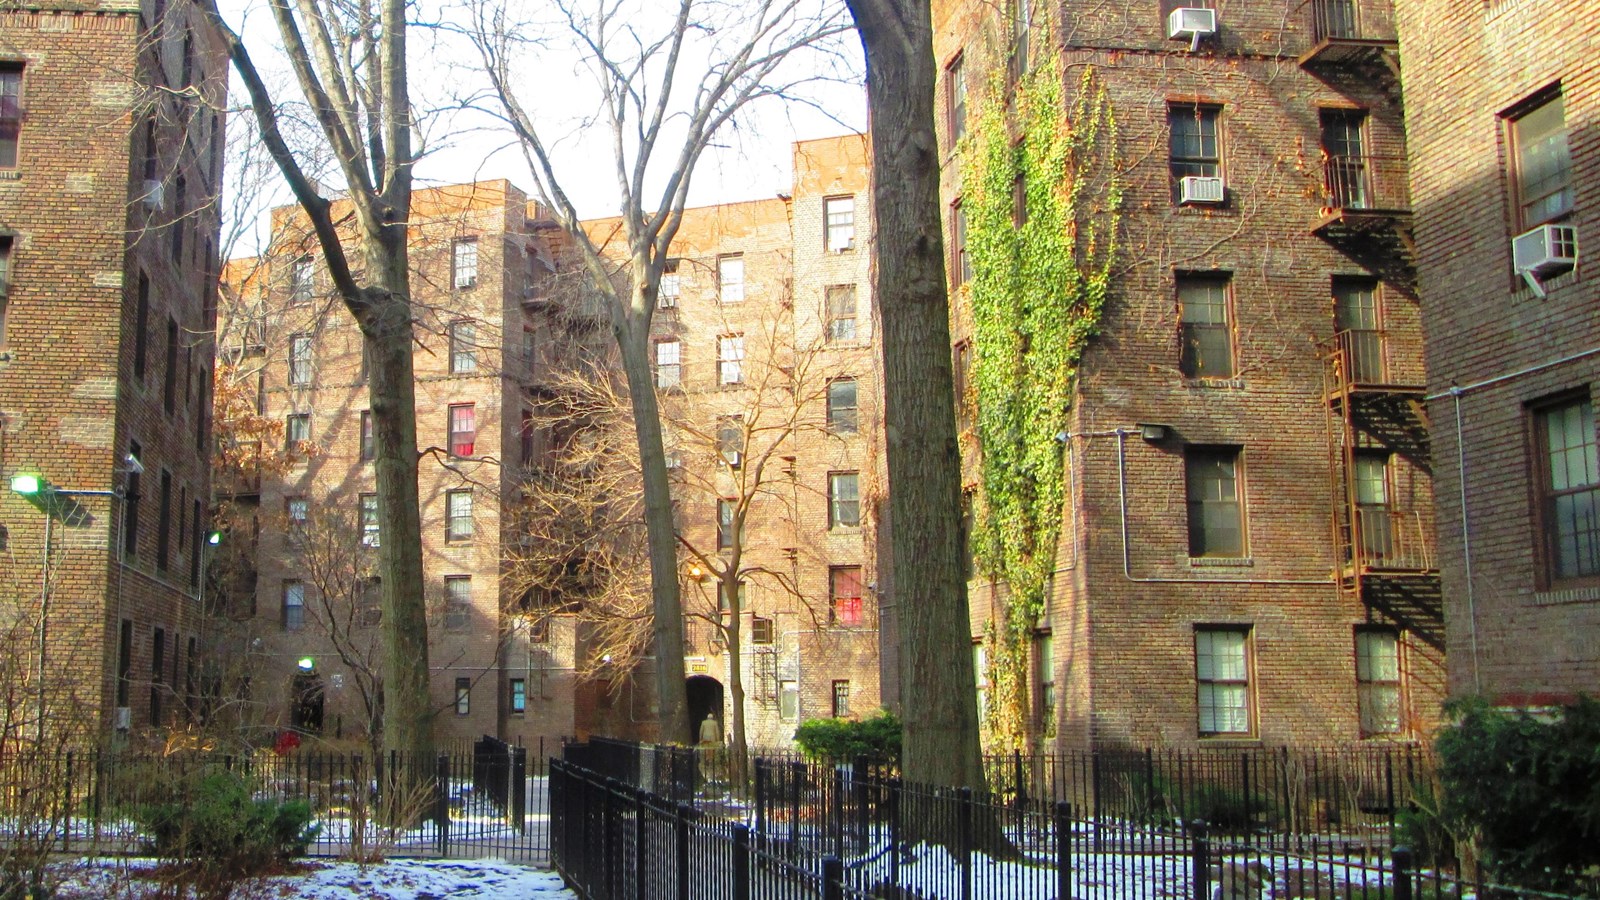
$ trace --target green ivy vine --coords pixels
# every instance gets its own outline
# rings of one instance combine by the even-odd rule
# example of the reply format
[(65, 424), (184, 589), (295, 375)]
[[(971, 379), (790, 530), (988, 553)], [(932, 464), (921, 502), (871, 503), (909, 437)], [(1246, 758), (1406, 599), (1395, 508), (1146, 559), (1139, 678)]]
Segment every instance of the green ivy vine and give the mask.
[[(1069, 98), (1055, 59), (1048, 59), (1020, 78), (1010, 103), (988, 102), (972, 124), (963, 158), (963, 203), (972, 276), (968, 284), (974, 330), (972, 368), (983, 485), (975, 507), (974, 552), (980, 572), (1003, 579), (1009, 589), (1002, 620), (987, 629), (989, 698), (986, 726), (992, 743), (1021, 748), (1028, 730), (1030, 648), (1054, 569), (1064, 501), (1063, 444), (1057, 437), (1068, 429), (1079, 361), (1089, 338), (1096, 333), (1107, 294), (1122, 193), (1117, 160), (1115, 123), (1104, 85), (1086, 68)], [(1004, 75), (996, 75), (989, 97), (1005, 97)]]

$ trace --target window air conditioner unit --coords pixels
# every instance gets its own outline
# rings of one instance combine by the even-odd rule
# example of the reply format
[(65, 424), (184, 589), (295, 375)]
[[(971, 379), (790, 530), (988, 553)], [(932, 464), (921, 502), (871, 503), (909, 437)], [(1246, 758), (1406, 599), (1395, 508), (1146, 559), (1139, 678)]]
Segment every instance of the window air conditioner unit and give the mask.
[(722, 452), (723, 460), (732, 468), (738, 468), (742, 463), (742, 452), (738, 450), (726, 450)]
[(160, 210), (164, 208), (164, 183), (156, 179), (146, 179), (143, 183), (143, 203), (148, 209)]
[(1546, 295), (1541, 281), (1570, 271), (1575, 267), (1577, 259), (1576, 229), (1571, 225), (1550, 224), (1537, 227), (1513, 238), (1513, 260), (1516, 273), (1524, 278), (1537, 296), (1542, 298)]
[(1187, 176), (1180, 179), (1179, 203), (1184, 204), (1215, 204), (1224, 202), (1225, 198), (1224, 180), (1220, 177)]
[(1200, 40), (1217, 32), (1216, 11), (1211, 9), (1194, 7), (1177, 7), (1168, 16), (1168, 31), (1169, 39), (1189, 39), (1191, 43), (1191, 52), (1198, 50)]
[(131, 707), (121, 706), (114, 709), (114, 729), (120, 731), (126, 731), (130, 729), (131, 725)]
[(855, 245), (853, 237), (845, 238), (835, 242), (831, 248), (834, 253), (841, 253), (853, 250)]

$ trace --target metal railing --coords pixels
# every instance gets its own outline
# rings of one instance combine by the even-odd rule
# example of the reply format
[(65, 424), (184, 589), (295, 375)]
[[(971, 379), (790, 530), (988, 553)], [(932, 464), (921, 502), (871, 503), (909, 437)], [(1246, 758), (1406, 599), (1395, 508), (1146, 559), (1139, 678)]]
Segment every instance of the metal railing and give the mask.
[(648, 898), (688, 900), (924, 898), (928, 900), (1035, 900), (1209, 900), (1269, 895), (1310, 900), (1411, 900), (1416, 897), (1464, 899), (1472, 896), (1554, 897), (1460, 878), (1450, 860), (1435, 857), (1420, 871), (1409, 850), (1347, 834), (1298, 836), (1263, 830), (1233, 833), (1202, 820), (1138, 821), (1111, 814), (1090, 814), (1068, 802), (902, 783), (883, 769), (859, 766), (817, 768), (793, 761), (755, 766), (770, 779), (768, 802), (716, 812), (671, 800), (565, 761), (551, 764), (552, 863), (578, 895), (596, 900)]
[(1435, 570), (1436, 564), (1427, 526), (1420, 512), (1383, 505), (1363, 506), (1358, 504), (1353, 511), (1351, 531), (1347, 539), (1346, 558), (1361, 571), (1383, 570), (1392, 571), (1425, 572)]
[(1323, 203), (1326, 207), (1347, 211), (1372, 210), (1397, 211), (1409, 210), (1410, 205), (1405, 157), (1354, 155), (1327, 155), (1323, 161), (1324, 183)]

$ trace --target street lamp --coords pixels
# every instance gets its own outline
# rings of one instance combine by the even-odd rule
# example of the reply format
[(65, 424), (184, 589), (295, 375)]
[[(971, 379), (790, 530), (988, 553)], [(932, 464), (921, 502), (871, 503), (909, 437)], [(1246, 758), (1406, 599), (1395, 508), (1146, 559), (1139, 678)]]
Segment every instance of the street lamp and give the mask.
[(45, 514), (45, 524), (41, 573), (40, 614), (38, 654), (37, 738), (43, 746), (47, 703), (46, 699), (45, 676), (47, 669), (47, 632), (50, 592), (50, 577), (53, 525), (58, 518), (69, 524), (82, 524), (86, 519), (86, 513), (78, 507), (72, 498), (80, 496), (121, 496), (116, 490), (75, 490), (59, 488), (38, 473), (17, 473), (10, 480), (10, 489)]

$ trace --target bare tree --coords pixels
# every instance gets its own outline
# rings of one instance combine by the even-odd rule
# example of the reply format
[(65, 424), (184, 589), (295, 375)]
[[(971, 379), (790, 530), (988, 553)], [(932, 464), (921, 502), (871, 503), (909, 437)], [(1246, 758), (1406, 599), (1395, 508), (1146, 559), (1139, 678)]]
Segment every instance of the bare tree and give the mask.
[(825, 5), (814, 10), (799, 0), (760, 0), (739, 5), (681, 0), (670, 16), (650, 4), (633, 0), (556, 0), (556, 16), (596, 82), (600, 99), (598, 118), (610, 137), (620, 212), (617, 233), (601, 236), (586, 232), (551, 153), (562, 131), (539, 124), (516, 91), (520, 57), (534, 42), (550, 38), (515, 21), (509, 4), (493, 2), (470, 6), (470, 30), (500, 112), (517, 135), (532, 170), (536, 193), (571, 237), (594, 287), (609, 311), (634, 416), (650, 562), (653, 636), (662, 734), (665, 739), (689, 739), (683, 659), (682, 609), (670, 492), (658, 402), (650, 365), (650, 327), (669, 247), (680, 226), (694, 168), (714, 138), (747, 105), (760, 98), (789, 96), (816, 74), (786, 75), (785, 62), (795, 50), (816, 46), (846, 29), (839, 12)]
[(893, 578), (899, 609), (917, 612), (897, 617), (903, 728), (902, 769), (907, 780), (944, 785), (982, 787), (983, 779), (966, 585), (962, 572), (960, 458), (956, 425), (947, 288), (939, 195), (939, 159), (934, 116), (936, 74), (929, 0), (847, 0), (866, 51), (873, 155), (875, 224), (874, 291), (881, 320)]
[[(314, 234), (337, 293), (363, 334), (369, 357), (377, 491), (385, 541), (379, 555), (384, 611), (382, 628), (386, 692), (384, 737), (387, 748), (421, 754), (432, 748), (428, 633), (423, 586), (413, 363), (414, 326), (406, 242), (411, 206), (414, 125), (406, 69), (406, 4), (401, 0), (327, 4), (314, 0), (269, 5), (296, 81), (344, 181), (340, 213), (354, 217), (353, 226), (343, 227), (332, 203), (285, 139), (280, 110), (241, 39), (210, 0), (204, 8), (224, 38), (233, 66), (244, 84), (266, 148), (284, 176)], [(356, 262), (345, 251), (346, 235), (355, 246)]]

